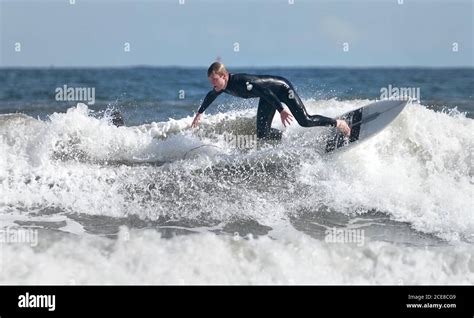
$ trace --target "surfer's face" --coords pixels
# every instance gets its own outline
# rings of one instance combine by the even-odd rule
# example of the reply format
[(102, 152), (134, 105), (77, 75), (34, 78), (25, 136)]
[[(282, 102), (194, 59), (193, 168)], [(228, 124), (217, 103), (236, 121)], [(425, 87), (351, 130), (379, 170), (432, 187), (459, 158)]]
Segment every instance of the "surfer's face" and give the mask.
[(227, 81), (227, 77), (224, 73), (224, 75), (220, 75), (215, 73), (212, 73), (208, 78), (209, 81), (213, 87), (215, 91), (219, 92), (220, 91), (224, 89), (225, 89)]

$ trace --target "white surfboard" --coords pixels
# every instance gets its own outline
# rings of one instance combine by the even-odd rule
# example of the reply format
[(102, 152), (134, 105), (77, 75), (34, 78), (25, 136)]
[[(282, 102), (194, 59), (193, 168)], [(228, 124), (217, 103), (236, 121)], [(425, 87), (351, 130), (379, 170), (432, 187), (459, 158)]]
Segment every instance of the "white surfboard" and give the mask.
[(345, 137), (338, 129), (334, 130), (328, 138), (326, 148), (326, 152), (330, 152), (341, 148), (349, 146), (368, 138), (378, 133), (391, 123), (405, 107), (408, 101), (406, 100), (385, 100), (383, 101), (375, 102), (344, 114), (337, 118), (346, 120), (351, 129), (351, 134), (349, 137)]

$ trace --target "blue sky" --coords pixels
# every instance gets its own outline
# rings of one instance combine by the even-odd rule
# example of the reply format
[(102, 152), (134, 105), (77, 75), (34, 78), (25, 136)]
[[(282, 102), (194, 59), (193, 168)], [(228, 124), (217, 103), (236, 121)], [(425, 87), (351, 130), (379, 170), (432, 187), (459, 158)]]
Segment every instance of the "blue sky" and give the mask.
[[(225, 63), (235, 66), (417, 66), (473, 66), (474, 52), (473, 46), (474, 12), (472, 0), (324, 0), (225, 0), (185, 0), (183, 5), (177, 0), (143, 0), (139, 1), (83, 0), (54, 0), (42, 1), (0, 0), (1, 19), (0, 30), (1, 49), (0, 66), (125, 66), (140, 65), (205, 67), (219, 55)], [(130, 52), (125, 51), (126, 43), (130, 43)]]

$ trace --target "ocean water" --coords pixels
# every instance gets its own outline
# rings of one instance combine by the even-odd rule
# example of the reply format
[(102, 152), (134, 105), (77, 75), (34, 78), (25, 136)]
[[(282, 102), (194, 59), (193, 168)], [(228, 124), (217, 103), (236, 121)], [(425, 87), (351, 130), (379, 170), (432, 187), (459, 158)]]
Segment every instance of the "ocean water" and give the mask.
[[(209, 89), (205, 69), (139, 67), (110, 69), (0, 69), (0, 284), (474, 284), (473, 148), (474, 144), (474, 69), (234, 69), (230, 71), (282, 75), (292, 81), (310, 113), (335, 116), (380, 99), (382, 88), (395, 87), (419, 88), (420, 95), (380, 134), (352, 148), (329, 155), (324, 153), (324, 137), (330, 127), (301, 128), (296, 123), (285, 129), (276, 116), (272, 125), (285, 131), (281, 144), (245, 148), (229, 142), (228, 135), (251, 136), (255, 133), (256, 98), (247, 100), (221, 95), (208, 110), (198, 131), (190, 128), (194, 112)], [(71, 87), (95, 88), (95, 101), (56, 100), (56, 88)], [(110, 113), (115, 109), (123, 114), (126, 126), (118, 127), (111, 124)]]

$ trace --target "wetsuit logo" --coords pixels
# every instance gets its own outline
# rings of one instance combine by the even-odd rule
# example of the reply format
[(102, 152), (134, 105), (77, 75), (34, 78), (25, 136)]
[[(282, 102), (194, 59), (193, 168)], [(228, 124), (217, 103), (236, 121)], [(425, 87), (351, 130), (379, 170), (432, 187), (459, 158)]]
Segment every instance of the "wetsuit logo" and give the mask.
[(248, 91), (251, 91), (253, 89), (253, 85), (249, 82), (246, 82), (246, 87)]

